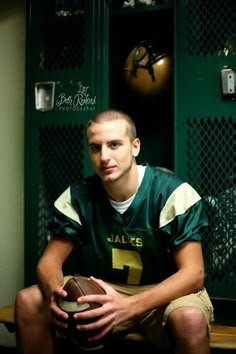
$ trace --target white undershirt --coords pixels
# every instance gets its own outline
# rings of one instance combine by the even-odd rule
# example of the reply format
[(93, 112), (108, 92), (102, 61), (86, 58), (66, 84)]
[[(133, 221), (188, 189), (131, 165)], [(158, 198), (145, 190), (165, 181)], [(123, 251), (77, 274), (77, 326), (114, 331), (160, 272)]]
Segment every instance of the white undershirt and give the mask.
[(113, 208), (117, 210), (119, 213), (123, 214), (128, 208), (134, 199), (139, 187), (140, 186), (145, 172), (146, 166), (141, 165), (137, 165), (138, 173), (138, 186), (136, 192), (128, 199), (122, 202), (117, 202), (109, 198), (109, 200)]

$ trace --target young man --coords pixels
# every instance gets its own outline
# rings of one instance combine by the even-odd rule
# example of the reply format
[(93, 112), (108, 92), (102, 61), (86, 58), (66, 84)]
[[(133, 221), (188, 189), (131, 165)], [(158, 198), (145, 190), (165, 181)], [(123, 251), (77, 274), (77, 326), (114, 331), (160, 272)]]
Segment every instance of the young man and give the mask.
[(52, 324), (57, 328), (67, 327), (68, 315), (57, 306), (57, 298), (67, 296), (63, 288), (64, 277), (62, 267), (72, 250), (76, 247), (78, 256), (78, 274), (92, 277), (106, 291), (106, 295), (91, 295), (78, 298), (79, 304), (92, 301), (102, 303), (100, 308), (74, 315), (76, 320), (94, 318), (98, 318), (94, 323), (77, 326), (78, 330), (99, 329), (99, 333), (90, 339), (96, 341), (112, 330), (116, 332), (125, 328), (140, 328), (146, 339), (166, 352), (171, 349), (171, 353), (205, 354), (210, 353), (209, 344), (209, 327), (213, 317), (213, 308), (204, 286), (204, 264), (201, 245), (201, 235), (207, 223), (203, 210), (203, 203), (197, 192), (187, 183), (182, 181), (173, 174), (148, 165), (136, 165), (136, 159), (140, 150), (140, 141), (136, 135), (136, 128), (132, 119), (126, 113), (113, 109), (108, 109), (94, 115), (87, 125), (87, 136), (91, 161), (96, 174), (85, 179), (71, 186), (56, 200), (53, 221), (50, 225), (51, 238), (37, 266), (38, 285), (22, 290), (17, 294), (15, 307), (18, 345), (21, 353), (28, 354), (42, 353), (47, 354), (53, 353), (54, 345), (51, 329)]

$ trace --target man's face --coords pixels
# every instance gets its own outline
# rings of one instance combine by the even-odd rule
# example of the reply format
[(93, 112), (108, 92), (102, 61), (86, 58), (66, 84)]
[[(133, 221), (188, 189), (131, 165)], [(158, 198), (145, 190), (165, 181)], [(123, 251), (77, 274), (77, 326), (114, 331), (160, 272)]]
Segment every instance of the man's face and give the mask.
[(128, 132), (127, 124), (123, 119), (119, 120), (108, 121), (97, 123), (92, 123), (87, 130), (87, 134), (90, 156), (93, 167), (104, 183), (114, 181), (125, 175), (130, 169), (134, 161), (134, 158), (138, 155), (140, 148), (140, 142), (137, 138), (131, 141)]

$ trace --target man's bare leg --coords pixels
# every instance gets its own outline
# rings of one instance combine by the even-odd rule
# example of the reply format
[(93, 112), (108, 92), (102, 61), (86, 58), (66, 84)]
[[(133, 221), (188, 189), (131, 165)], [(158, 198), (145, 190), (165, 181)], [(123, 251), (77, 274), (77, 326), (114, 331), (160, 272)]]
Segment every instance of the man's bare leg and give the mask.
[(174, 354), (210, 354), (210, 350), (208, 330), (206, 320), (201, 310), (191, 307), (183, 307), (173, 311), (169, 316), (168, 321), (168, 327), (171, 333), (172, 338), (174, 343)]
[(43, 297), (41, 292), (37, 285), (27, 288), (22, 290), (17, 294), (15, 304), (16, 341), (18, 349), (20, 354), (53, 354), (54, 348), (53, 338), (50, 326), (50, 310), (48, 305)]

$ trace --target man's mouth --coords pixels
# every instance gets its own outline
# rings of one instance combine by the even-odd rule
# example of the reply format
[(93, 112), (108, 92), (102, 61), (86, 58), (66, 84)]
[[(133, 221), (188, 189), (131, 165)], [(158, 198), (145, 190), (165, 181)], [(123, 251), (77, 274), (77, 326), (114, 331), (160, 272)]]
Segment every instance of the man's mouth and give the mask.
[(104, 173), (109, 173), (113, 171), (114, 170), (114, 166), (105, 166), (101, 168), (101, 171)]

